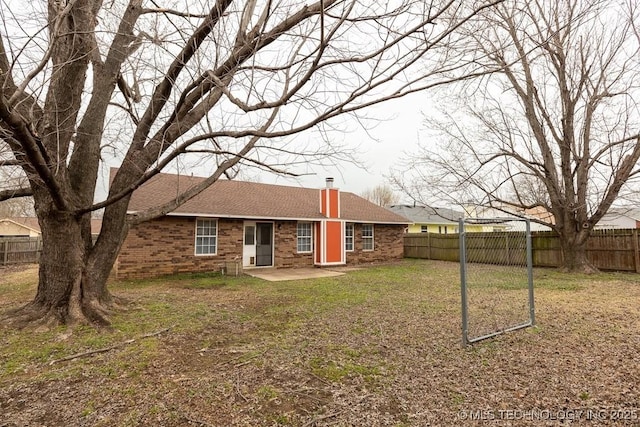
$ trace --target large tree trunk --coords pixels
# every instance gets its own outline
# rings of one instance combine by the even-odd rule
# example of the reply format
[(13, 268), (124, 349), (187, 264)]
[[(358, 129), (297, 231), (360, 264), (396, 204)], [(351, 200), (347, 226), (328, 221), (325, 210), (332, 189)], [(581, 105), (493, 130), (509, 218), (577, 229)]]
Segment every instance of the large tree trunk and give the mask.
[(10, 313), (5, 321), (18, 327), (34, 324), (53, 326), (60, 324), (89, 324), (97, 326), (107, 326), (109, 322), (108, 316), (116, 302), (107, 289), (107, 282), (121, 245), (127, 232), (125, 217), (128, 197), (107, 209), (103, 223), (103, 228), (97, 242), (92, 244), (89, 213), (78, 218), (69, 213), (62, 212), (54, 208), (52, 204), (36, 203), (36, 208), (42, 233), (43, 245), (39, 268), (39, 280), (37, 293), (33, 301), (21, 308)]
[(594, 273), (599, 270), (587, 259), (587, 243), (589, 232), (585, 231), (576, 232), (572, 231), (560, 233), (560, 238), (562, 254), (561, 270), (565, 272)]
[(94, 325), (103, 326), (109, 324), (106, 316), (113, 301), (106, 287), (106, 282), (112, 265), (88, 263), (92, 258), (87, 252), (88, 248), (83, 237), (82, 219), (78, 219), (69, 214), (54, 211), (46, 213), (38, 212), (42, 234), (43, 244), (39, 267), (39, 282), (36, 296), (32, 302), (10, 314), (8, 321), (18, 326), (24, 326), (28, 324), (44, 324), (50, 326), (61, 324), (89, 323)]

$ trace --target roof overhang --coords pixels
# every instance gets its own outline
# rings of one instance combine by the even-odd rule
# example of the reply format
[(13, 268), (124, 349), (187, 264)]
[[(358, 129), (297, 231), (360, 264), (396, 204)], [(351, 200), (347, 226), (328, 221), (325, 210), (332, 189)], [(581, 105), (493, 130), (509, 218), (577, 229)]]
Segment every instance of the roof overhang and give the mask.
[[(177, 217), (204, 218), (221, 218), (230, 219), (259, 220), (293, 221), (306, 221), (310, 222), (326, 220), (326, 218), (322, 216), (314, 217), (283, 217), (261, 216), (253, 216), (226, 214), (204, 213), (176, 212), (167, 213), (166, 216)], [(364, 220), (345, 218), (337, 218), (336, 221), (352, 222), (356, 223), (371, 224), (402, 225), (410, 225), (412, 222), (402, 222), (380, 221)], [(138, 212), (136, 211), (128, 211), (127, 214), (134, 215)]]
[(7, 222), (11, 223), (19, 227), (29, 230), (38, 234), (41, 234), (41, 231), (37, 229), (30, 227), (26, 225), (7, 218), (3, 219), (0, 219), (0, 223)]

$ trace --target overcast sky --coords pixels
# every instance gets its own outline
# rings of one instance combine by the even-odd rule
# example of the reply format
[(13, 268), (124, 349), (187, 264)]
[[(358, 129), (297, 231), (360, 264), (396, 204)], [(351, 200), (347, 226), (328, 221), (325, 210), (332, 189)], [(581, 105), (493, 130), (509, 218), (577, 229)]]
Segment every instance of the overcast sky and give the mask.
[(284, 185), (304, 186), (314, 188), (324, 186), (326, 176), (335, 178), (334, 185), (342, 190), (359, 194), (368, 189), (386, 183), (384, 175), (388, 175), (391, 168), (397, 167), (399, 161), (403, 154), (414, 152), (420, 137), (420, 133), (424, 133), (423, 112), (428, 111), (428, 98), (426, 94), (414, 94), (407, 97), (381, 104), (367, 111), (368, 117), (375, 117), (379, 119), (378, 125), (368, 131), (360, 130), (347, 134), (344, 142), (360, 147), (360, 156), (359, 160), (365, 164), (366, 168), (362, 168), (346, 163), (334, 168), (327, 168), (317, 167), (313, 168), (316, 175), (310, 175), (294, 178), (286, 177), (265, 173), (260, 173), (259, 180), (264, 183), (274, 183)]
[[(425, 126), (423, 118), (425, 113), (429, 111), (429, 103), (428, 94), (420, 93), (383, 103), (364, 111), (370, 125), (368, 132), (358, 126), (358, 120), (349, 116), (341, 116), (345, 120), (351, 120), (352, 124), (347, 123), (346, 127), (357, 129), (344, 135), (344, 144), (353, 147), (359, 147), (358, 159), (366, 167), (361, 167), (345, 162), (332, 167), (310, 166), (310, 173), (297, 177), (292, 177), (265, 172), (254, 169), (244, 171), (249, 179), (264, 183), (319, 188), (324, 186), (326, 177), (334, 177), (334, 186), (344, 191), (359, 194), (378, 185), (388, 183), (384, 176), (389, 174), (390, 170), (398, 166), (403, 155), (415, 152), (419, 141), (424, 142)], [(97, 191), (98, 200), (106, 197), (109, 166), (119, 166), (120, 159), (110, 159), (105, 166)], [(207, 171), (196, 168), (187, 172), (206, 177)], [(309, 134), (302, 133), (293, 138), (311, 138)], [(402, 194), (398, 193), (402, 202), (408, 200)]]
[[(344, 135), (344, 143), (351, 147), (359, 147), (358, 159), (366, 167), (361, 167), (348, 163), (342, 163), (332, 167), (310, 166), (310, 173), (297, 177), (292, 177), (265, 172), (254, 169), (244, 172), (253, 180), (264, 183), (319, 188), (324, 186), (326, 177), (334, 177), (334, 186), (344, 191), (359, 194), (375, 186), (388, 183), (385, 177), (392, 168), (397, 168), (403, 155), (415, 152), (419, 141), (425, 142), (425, 133), (424, 114), (430, 110), (429, 94), (420, 93), (383, 103), (364, 111), (371, 125), (367, 131), (358, 126), (356, 118), (343, 115), (343, 119), (352, 121), (351, 125), (347, 123), (347, 127), (357, 129)], [(97, 199), (101, 200), (106, 197), (108, 178), (108, 166), (118, 167), (120, 160), (111, 158), (104, 166), (97, 190)], [(187, 172), (206, 177), (207, 172), (196, 168)], [(305, 133), (294, 136), (294, 138), (310, 138), (311, 136)], [(400, 200), (408, 203), (406, 197), (399, 193)]]

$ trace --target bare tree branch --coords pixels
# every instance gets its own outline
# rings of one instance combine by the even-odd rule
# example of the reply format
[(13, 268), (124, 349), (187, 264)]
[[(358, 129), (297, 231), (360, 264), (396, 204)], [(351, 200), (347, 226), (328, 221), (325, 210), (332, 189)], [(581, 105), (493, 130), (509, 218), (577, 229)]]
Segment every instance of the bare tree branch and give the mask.
[[(494, 72), (481, 68), (481, 55), (463, 47), (476, 17), (507, 0), (480, 0), (475, 2), (399, 0), (396, 4), (358, 0), (251, 0), (243, 2), (220, 0), (186, 5), (184, 10), (175, 10), (154, 0), (121, 0), (113, 2), (48, 0), (46, 9), (38, 2), (7, 3), (3, 32), (0, 36), (0, 126), (3, 165), (16, 173), (18, 191), (1, 190), (4, 198), (28, 194), (22, 183), (28, 182), (42, 230), (43, 248), (38, 295), (32, 305), (38, 317), (52, 316), (61, 323), (84, 320), (104, 325), (111, 301), (105, 284), (130, 227), (170, 212), (223, 177), (234, 178), (244, 166), (285, 174), (298, 175), (301, 163), (329, 162), (353, 158), (329, 136), (366, 108), (394, 98)], [(208, 171), (203, 181), (160, 206), (128, 216), (128, 205), (134, 191), (162, 171), (194, 167)], [(100, 234), (92, 237), (91, 214), (103, 208)], [(119, 166), (108, 182), (101, 182), (108, 166)], [(320, 137), (293, 139), (303, 131), (317, 132)]]
[(55, 41), (62, 27), (61, 23), (69, 14), (75, 5), (77, 0), (69, 0), (62, 10), (56, 11), (56, 14), (53, 19), (52, 39), (45, 53), (39, 63), (26, 77), (16, 89), (7, 102), (9, 105), (13, 105), (20, 98), (24, 95), (24, 91), (31, 82), (45, 67), (51, 58), (55, 45)]
[(470, 48), (484, 53), (480, 68), (486, 72), (486, 79), (457, 85), (461, 92), (454, 107), (443, 105), (442, 111), (459, 110), (441, 119), (429, 121), (430, 128), (438, 130), (434, 138), (445, 141), (437, 147), (423, 147), (420, 159), (407, 161), (412, 173), (393, 176), (394, 186), (415, 194), (428, 189), (425, 198), (443, 197), (457, 204), (472, 199), (486, 206), (518, 210), (541, 206), (549, 210), (556, 222), (550, 225), (560, 234), (568, 269), (590, 268), (584, 252), (588, 234), (627, 187), (630, 191), (640, 157), (640, 140), (638, 132), (640, 120), (638, 55), (640, 51), (635, 23), (638, 19), (638, 9), (630, 3), (618, 14), (606, 8), (606, 3), (586, 3), (575, 0), (559, 2), (537, 0), (532, 2), (506, 2), (488, 11), (469, 39), (475, 42)]
[(7, 166), (21, 166), (23, 163), (16, 159), (12, 159), (10, 160), (0, 160), (0, 167)]
[(17, 188), (19, 189), (0, 190), (0, 201), (8, 200), (16, 198), (33, 196), (33, 194), (30, 188)]

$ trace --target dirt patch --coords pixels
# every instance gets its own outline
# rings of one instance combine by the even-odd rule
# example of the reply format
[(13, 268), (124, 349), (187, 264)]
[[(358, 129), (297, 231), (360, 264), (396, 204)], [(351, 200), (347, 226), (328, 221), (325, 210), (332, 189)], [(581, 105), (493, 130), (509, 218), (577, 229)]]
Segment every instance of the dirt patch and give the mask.
[(38, 270), (38, 265), (34, 264), (18, 264), (0, 267), (0, 313), (3, 309), (12, 307), (15, 308), (26, 303), (32, 299), (35, 294), (35, 283), (37, 282)]
[(27, 280), (33, 282), (34, 278), (33, 274), (38, 268), (38, 264), (11, 264), (4, 266), (0, 266), (0, 284), (5, 284), (9, 283), (13, 281), (22, 281)]
[[(35, 332), (0, 330), (0, 426), (53, 425), (116, 426), (231, 426), (276, 425), (302, 426), (355, 425), (388, 426), (526, 425), (640, 425), (640, 349), (639, 276), (607, 274), (574, 278), (568, 287), (566, 277), (552, 271), (540, 272), (536, 297), (538, 328), (517, 331), (463, 349), (460, 343), (460, 318), (457, 264), (423, 261), (411, 261), (387, 267), (355, 271), (336, 278), (273, 283), (250, 278), (183, 277), (149, 282), (114, 283), (111, 290), (131, 301), (126, 310), (113, 317), (113, 332), (98, 332), (85, 328)], [(113, 346), (112, 350), (51, 365), (53, 359)], [(0, 288), (0, 304), (5, 302), (5, 285)], [(144, 336), (166, 328), (171, 329), (153, 336)]]

